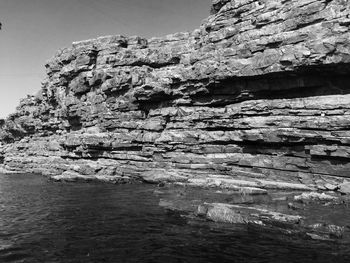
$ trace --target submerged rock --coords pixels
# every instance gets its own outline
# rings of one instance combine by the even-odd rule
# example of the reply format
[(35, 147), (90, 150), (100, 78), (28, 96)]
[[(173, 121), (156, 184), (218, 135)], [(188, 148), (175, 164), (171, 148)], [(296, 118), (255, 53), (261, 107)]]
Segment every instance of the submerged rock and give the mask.
[(50, 178), (55, 181), (66, 181), (73, 182), (79, 180), (79, 179), (84, 180), (92, 179), (92, 177), (90, 177), (84, 176), (76, 172), (73, 172), (67, 171), (60, 175), (52, 176)]
[(285, 224), (299, 224), (302, 218), (303, 217), (293, 215), (289, 215), (255, 207), (244, 206), (227, 204), (221, 203), (211, 203), (206, 205), (208, 206), (207, 210), (206, 217), (210, 220), (223, 223), (244, 224), (252, 223), (257, 224), (278, 224), (276, 223)]
[(315, 239), (319, 239), (324, 240), (334, 238), (342, 238), (344, 234), (345, 230), (345, 227), (335, 226), (337, 225), (323, 224), (322, 224), (318, 223), (320, 224), (309, 225), (308, 228), (314, 232), (307, 233), (311, 238)]
[(51, 180), (58, 182), (75, 182), (79, 181), (90, 182), (92, 181), (110, 183), (127, 183), (131, 181), (131, 179), (127, 177), (120, 177), (104, 175), (85, 175), (72, 171), (67, 171), (59, 175), (55, 175), (50, 177)]
[(247, 223), (247, 218), (243, 217), (240, 213), (235, 211), (231, 209), (227, 206), (222, 204), (216, 204), (208, 207), (205, 217), (215, 222), (226, 223), (238, 224), (242, 224)]
[(330, 201), (334, 201), (338, 199), (338, 197), (331, 195), (323, 193), (311, 192), (309, 193), (303, 193), (300, 195), (295, 196), (294, 199), (296, 201), (302, 202), (313, 201), (325, 201), (329, 202)]
[(239, 189), (239, 193), (241, 193), (243, 195), (265, 195), (267, 194), (267, 190), (265, 189), (258, 188), (252, 187), (242, 187)]
[(350, 215), (346, 204), (342, 204), (339, 200), (332, 201), (333, 205), (324, 205), (324, 202), (329, 202), (330, 197), (317, 193), (303, 193), (295, 196), (301, 196), (304, 198), (309, 198), (307, 202), (294, 201), (295, 192), (290, 192), (269, 190), (266, 195), (250, 195), (246, 196), (234, 191), (214, 191), (207, 189), (173, 186), (169, 185), (162, 188), (162, 192), (157, 194), (161, 199), (159, 205), (167, 210), (172, 211), (188, 219), (190, 224), (197, 220), (203, 223), (215, 222), (217, 227), (231, 228), (240, 227), (246, 227), (262, 233), (267, 232), (307, 239), (330, 240), (349, 238), (349, 231), (347, 231), (348, 219)]

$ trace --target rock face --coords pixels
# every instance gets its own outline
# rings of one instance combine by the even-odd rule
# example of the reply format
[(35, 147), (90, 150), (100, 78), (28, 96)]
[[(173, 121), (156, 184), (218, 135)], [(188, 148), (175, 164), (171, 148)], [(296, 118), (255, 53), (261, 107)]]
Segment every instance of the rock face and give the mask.
[(0, 151), (0, 161), (7, 171), (41, 173), (63, 179), (66, 173), (71, 181), (75, 178), (102, 179), (115, 182), (139, 180), (191, 183), (208, 181), (220, 184), (228, 180), (240, 186), (270, 188), (323, 188), (327, 185), (337, 186), (350, 176), (350, 6), (348, 0), (214, 0), (209, 18), (204, 21), (198, 30), (188, 33), (179, 33), (159, 38), (146, 39), (139, 37), (109, 36), (75, 43), (70, 48), (62, 49), (46, 64), (47, 78), (38, 94), (22, 100), (15, 113), (1, 124), (0, 138), (4, 144)]

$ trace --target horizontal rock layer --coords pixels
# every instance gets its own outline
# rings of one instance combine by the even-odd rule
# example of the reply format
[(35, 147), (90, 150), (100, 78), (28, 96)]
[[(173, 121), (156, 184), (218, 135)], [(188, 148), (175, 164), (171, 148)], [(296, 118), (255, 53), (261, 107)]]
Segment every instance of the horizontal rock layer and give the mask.
[(110, 36), (74, 43), (71, 48), (62, 49), (47, 64), (47, 78), (38, 94), (22, 100), (16, 112), (1, 123), (0, 137), (4, 145), (1, 149), (0, 161), (8, 171), (43, 173), (61, 178), (73, 178), (98, 179), (116, 182), (135, 180), (178, 182), (188, 184), (200, 184), (204, 182), (243, 184), (249, 187), (280, 188), (324, 188), (327, 184), (338, 185), (350, 176), (350, 6), (347, 0), (278, 0), (274, 1), (238, 0), (214, 0), (210, 16), (194, 32), (173, 34), (160, 38), (146, 39), (139, 37)]

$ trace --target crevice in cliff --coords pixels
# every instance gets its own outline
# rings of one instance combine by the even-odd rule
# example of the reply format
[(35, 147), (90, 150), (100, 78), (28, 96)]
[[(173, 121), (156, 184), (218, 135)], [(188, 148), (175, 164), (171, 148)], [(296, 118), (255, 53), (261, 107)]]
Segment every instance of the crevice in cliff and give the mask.
[(72, 117), (68, 117), (67, 119), (70, 125), (69, 130), (72, 131), (77, 131), (82, 129), (82, 125), (81, 118), (80, 116), (70, 116)]
[[(222, 126), (219, 124), (214, 124), (216, 125), (212, 127), (198, 128), (198, 130), (207, 131), (249, 131), (253, 129), (261, 129), (276, 128), (279, 126), (275, 124), (273, 124), (264, 126), (248, 127), (232, 127)], [(293, 128), (299, 131), (321, 132), (342, 131), (349, 131), (350, 127), (339, 127), (331, 126), (327, 129), (326, 129), (322, 127), (318, 128), (314, 127), (303, 127), (293, 126), (288, 129)], [(232, 120), (238, 120), (243, 118), (244, 120), (244, 116), (240, 116), (239, 118), (232, 118)], [(276, 115), (279, 117), (283, 117), (283, 115)], [(315, 115), (308, 115), (311, 117), (315, 117)], [(309, 116), (307, 115), (303, 115), (302, 117)], [(183, 128), (178, 128), (179, 131)], [(284, 117), (288, 117), (290, 116), (286, 116)], [(281, 130), (284, 128), (280, 128)], [(176, 130), (175, 127), (174, 130)], [(248, 116), (251, 117), (253, 116)]]
[[(236, 164), (238, 165), (231, 165), (234, 167), (238, 167), (256, 169), (261, 169), (279, 172), (279, 173), (288, 172), (296, 173), (300, 172), (314, 176), (320, 175), (321, 176), (328, 176), (331, 174), (327, 173), (320, 173), (308, 170), (310, 169), (306, 167), (299, 167), (300, 170), (296, 170), (285, 168), (286, 169), (281, 169), (263, 166), (255, 166)], [(341, 177), (346, 178), (348, 177), (344, 175), (337, 175), (337, 177)]]
[(153, 69), (158, 69), (167, 67), (176, 65), (180, 63), (181, 59), (180, 57), (174, 57), (169, 60), (169, 61), (161, 63), (162, 62), (153, 62), (155, 63), (149, 62), (151, 63), (143, 62), (137, 62), (129, 64), (121, 65), (124, 66), (130, 66), (141, 67), (145, 66), (149, 67)]
[(207, 87), (208, 91), (206, 95), (195, 95), (191, 97), (195, 105), (196, 104), (215, 107), (220, 107), (231, 104), (249, 100), (258, 100), (263, 99), (267, 100), (278, 99), (288, 99), (312, 97), (313, 96), (340, 95), (350, 94), (350, 88), (348, 85), (350, 78), (348, 74), (339, 74), (332, 72), (323, 72), (321, 76), (316, 69), (310, 68), (309, 70), (305, 70), (291, 74), (289, 73), (273, 73), (260, 77), (252, 77), (228, 78), (224, 80), (217, 80), (215, 84), (212, 84)]
[[(289, 149), (298, 148), (315, 145), (335, 146), (337, 145), (350, 146), (350, 141), (347, 145), (339, 141), (337, 142), (333, 140), (329, 140), (317, 138), (318, 137), (309, 138), (300, 142), (300, 138), (296, 138), (296, 140), (269, 142), (263, 139), (251, 141), (253, 140), (247, 140), (241, 141), (237, 140), (217, 141), (212, 141), (200, 143), (199, 141), (197, 145), (225, 146), (232, 145), (236, 145), (242, 148), (246, 147), (250, 147), (252, 149), (261, 147), (262, 148), (271, 149), (271, 150), (284, 148), (284, 147)], [(308, 149), (304, 148), (305, 153), (308, 153)]]
[(296, 30), (297, 30), (310, 26), (317, 24), (318, 24), (324, 21), (324, 19), (322, 18), (318, 19), (317, 19), (313, 21), (301, 23), (296, 26)]
[(310, 160), (316, 162), (328, 162), (332, 165), (337, 166), (341, 165), (340, 166), (344, 165), (349, 164), (350, 154), (349, 157), (335, 156), (325, 155), (327, 156), (313, 155), (312, 155)]

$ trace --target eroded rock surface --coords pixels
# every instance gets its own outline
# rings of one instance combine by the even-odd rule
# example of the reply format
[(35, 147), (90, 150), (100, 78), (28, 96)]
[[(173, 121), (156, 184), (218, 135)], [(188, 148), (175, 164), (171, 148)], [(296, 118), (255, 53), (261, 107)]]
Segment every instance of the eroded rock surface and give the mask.
[(47, 78), (38, 94), (22, 100), (15, 113), (1, 123), (0, 137), (3, 144), (0, 151), (0, 161), (3, 169), (12, 172), (31, 172), (54, 176), (54, 180), (97, 179), (116, 182), (134, 181), (175, 182), (191, 185), (213, 183), (225, 188), (245, 186), (253, 188), (315, 190), (331, 186), (338, 189), (350, 175), (350, 3), (346, 0), (262, 0), (214, 0), (210, 15), (197, 30), (189, 33), (179, 33), (159, 38), (146, 39), (141, 37), (109, 36), (73, 43), (72, 47), (60, 50), (46, 65)]

